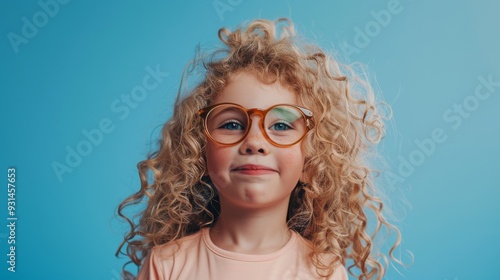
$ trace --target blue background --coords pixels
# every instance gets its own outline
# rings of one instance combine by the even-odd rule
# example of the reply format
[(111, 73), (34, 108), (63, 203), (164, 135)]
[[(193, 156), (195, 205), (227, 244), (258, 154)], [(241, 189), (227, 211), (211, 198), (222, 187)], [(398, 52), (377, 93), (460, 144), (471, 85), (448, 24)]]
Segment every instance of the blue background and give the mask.
[[(223, 26), (234, 27), (245, 21), (260, 17), (269, 18), (288, 17), (293, 20), (299, 32), (348, 61), (364, 63), (372, 74), (375, 87), (394, 110), (380, 151), (388, 164), (383, 169), (390, 173), (384, 188), (403, 235), (402, 259), (409, 260), (406, 250), (412, 251), (416, 259), (410, 268), (391, 267), (385, 279), (498, 279), (498, 264), (500, 218), (498, 170), (500, 166), (499, 126), (500, 85), (490, 87), (491, 92), (481, 100), (473, 95), (482, 78), (500, 82), (500, 2), (491, 0), (469, 1), (370, 1), (277, 1), (221, 0), (217, 1), (128, 1), (110, 3), (99, 1), (68, 1), (44, 19), (42, 6), (36, 1), (2, 1), (0, 11), (1, 98), (0, 113), (2, 125), (0, 170), (2, 186), (0, 191), (0, 279), (118, 279), (124, 259), (118, 259), (113, 255), (127, 227), (113, 218), (116, 206), (140, 186), (135, 165), (151, 150), (161, 124), (170, 116), (182, 69), (193, 56), (196, 44), (207, 45), (217, 42), (217, 29)], [(16, 273), (7, 272), (7, 167), (16, 167), (16, 217)], [(148, 74), (147, 67), (167, 73), (133, 108), (122, 100), (122, 95), (130, 95)], [(59, 179), (53, 169), (54, 161), (65, 165), (68, 149), (76, 150), (79, 144), (88, 153)], [(104, 134), (88, 151), (81, 145), (87, 138), (81, 131), (99, 129), (99, 123), (108, 119), (113, 131)], [(23, 37), (23, 17), (40, 25), (37, 31), (25, 30), (30, 38), (16, 46), (8, 39), (14, 33)], [(382, 21), (375, 21), (381, 10), (389, 11), (391, 4), (398, 8)], [(227, 9), (217, 11), (213, 3), (225, 3)], [(465, 111), (462, 115), (453, 107), (464, 103)], [(429, 144), (435, 129), (443, 134)], [(427, 143), (427, 152), (417, 145), (418, 141)], [(480, 93), (487, 94), (487, 88), (483, 86)]]

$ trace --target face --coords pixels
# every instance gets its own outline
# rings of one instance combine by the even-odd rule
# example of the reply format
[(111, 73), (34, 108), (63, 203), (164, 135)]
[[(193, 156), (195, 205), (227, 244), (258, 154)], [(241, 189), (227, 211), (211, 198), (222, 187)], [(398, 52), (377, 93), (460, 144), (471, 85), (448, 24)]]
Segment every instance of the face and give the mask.
[[(251, 208), (266, 207), (279, 204), (287, 204), (291, 193), (300, 178), (303, 169), (304, 157), (301, 147), (300, 142), (292, 146), (282, 148), (274, 146), (266, 139), (259, 127), (260, 115), (251, 115), (252, 123), (247, 136), (243, 141), (233, 146), (223, 146), (212, 141), (208, 140), (206, 150), (207, 172), (218, 191), (222, 203), (229, 203), (236, 207)], [(246, 108), (266, 109), (277, 104), (288, 104), (299, 105), (296, 94), (278, 83), (270, 84), (264, 84), (256, 77), (250, 73), (242, 72), (233, 76), (229, 83), (212, 103), (216, 104), (228, 102), (238, 104)]]

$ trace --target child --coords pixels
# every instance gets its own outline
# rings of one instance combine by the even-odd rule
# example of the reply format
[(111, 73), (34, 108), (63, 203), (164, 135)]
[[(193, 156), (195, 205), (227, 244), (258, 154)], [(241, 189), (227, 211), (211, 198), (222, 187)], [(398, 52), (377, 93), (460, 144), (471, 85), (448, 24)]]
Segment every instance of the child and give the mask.
[[(131, 229), (117, 251), (117, 256), (126, 242), (127, 254), (140, 269), (137, 279), (347, 279), (346, 261), (350, 261), (349, 272), (359, 279), (382, 279), (385, 266), (373, 251), (375, 235), (382, 226), (397, 231), (397, 240), (390, 253), (397, 247), (400, 239), (399, 231), (383, 217), (381, 200), (373, 194), (375, 190), (369, 178), (371, 171), (363, 161), (369, 149), (381, 139), (384, 129), (381, 115), (377, 112), (370, 86), (346, 66), (342, 66), (316, 47), (298, 45), (291, 21), (283, 19), (277, 21), (255, 20), (245, 28), (232, 31), (222, 28), (218, 35), (227, 48), (214, 53), (202, 64), (206, 69), (205, 78), (185, 97), (177, 99), (173, 117), (164, 125), (159, 150), (138, 164), (142, 188), (119, 205), (118, 213), (130, 223)], [(137, 225), (122, 213), (124, 208), (141, 202), (146, 197), (147, 205)], [(367, 209), (372, 209), (378, 224), (372, 236), (367, 227), (368, 217)]]

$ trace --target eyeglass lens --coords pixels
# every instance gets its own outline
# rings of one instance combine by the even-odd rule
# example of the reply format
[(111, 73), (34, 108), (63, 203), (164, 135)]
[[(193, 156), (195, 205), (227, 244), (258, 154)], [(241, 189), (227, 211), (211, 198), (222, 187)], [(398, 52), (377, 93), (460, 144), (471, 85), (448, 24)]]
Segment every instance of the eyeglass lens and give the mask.
[[(269, 139), (275, 143), (284, 145), (291, 144), (299, 140), (307, 131), (305, 118), (300, 110), (292, 106), (280, 105), (270, 109), (265, 116), (262, 129)], [(206, 118), (206, 122), (208, 132), (215, 141), (225, 144), (231, 144), (240, 141), (245, 135), (249, 127), (249, 117), (244, 109), (231, 105), (222, 105), (212, 109), (208, 114)], [(254, 121), (263, 121), (253, 118)]]

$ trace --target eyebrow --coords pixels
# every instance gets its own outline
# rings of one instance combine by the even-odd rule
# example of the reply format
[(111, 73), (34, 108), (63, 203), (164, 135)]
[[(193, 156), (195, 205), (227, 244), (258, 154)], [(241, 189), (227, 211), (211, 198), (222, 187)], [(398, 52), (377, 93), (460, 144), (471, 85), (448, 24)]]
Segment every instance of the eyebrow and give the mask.
[(219, 111), (218, 113), (217, 111), (217, 114), (226, 112), (230, 112), (232, 111), (236, 112), (243, 111), (239, 108), (235, 107), (226, 107), (228, 108), (224, 108), (224, 109)]

